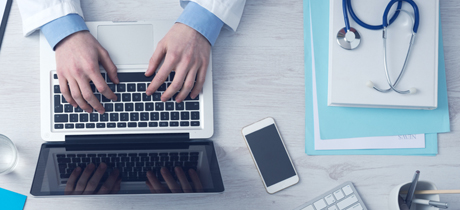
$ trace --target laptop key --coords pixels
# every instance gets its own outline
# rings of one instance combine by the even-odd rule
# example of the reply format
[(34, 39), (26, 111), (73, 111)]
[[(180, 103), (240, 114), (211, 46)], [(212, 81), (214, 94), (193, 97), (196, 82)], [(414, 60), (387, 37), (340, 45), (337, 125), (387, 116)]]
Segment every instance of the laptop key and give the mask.
[(59, 85), (54, 85), (54, 93), (61, 93)]
[(161, 127), (168, 127), (168, 122), (160, 122), (159, 125)]
[(95, 124), (93, 123), (86, 123), (86, 128), (95, 128)]
[(117, 123), (117, 127), (120, 128), (126, 128), (126, 123)]
[(128, 127), (137, 127), (137, 123), (135, 122), (129, 122), (128, 125)]
[(151, 95), (147, 95), (146, 93), (142, 93), (142, 101), (151, 101), (151, 97), (152, 99)]
[(64, 112), (69, 113), (69, 112), (73, 112), (73, 106), (69, 104), (65, 104), (64, 107)]
[(93, 122), (98, 122), (98, 118), (99, 114), (97, 113), (91, 113), (90, 116), (90, 121)]
[(107, 128), (115, 128), (116, 127), (116, 123), (107, 123)]
[(115, 103), (115, 111), (123, 111), (124, 110), (124, 106), (123, 103)]
[(149, 127), (158, 127), (158, 123), (156, 122), (149, 122)]
[(74, 128), (74, 124), (65, 124), (65, 129), (73, 129)]
[(176, 127), (180, 124), (178, 122), (174, 121), (172, 122), (170, 122), (170, 126), (172, 127)]
[(88, 122), (88, 114), (80, 114), (80, 122)]
[(126, 92), (126, 85), (124, 84), (117, 84), (117, 92)]
[(175, 106), (176, 104), (176, 110), (184, 110), (184, 102), (178, 103), (176, 101)]
[(144, 111), (144, 104), (142, 103), (135, 103), (135, 111)]
[[(161, 120), (169, 120), (169, 112), (161, 112)], [(161, 124), (160, 125), (161, 127)]]
[(96, 124), (97, 128), (105, 128), (105, 123), (98, 123)]
[(122, 99), (121, 94), (117, 93), (115, 94), (117, 98), (116, 100), (111, 100), (114, 102), (120, 102)]
[(139, 113), (130, 113), (130, 121), (139, 121)]
[(105, 103), (104, 106), (106, 112), (112, 112), (113, 110), (113, 104), (111, 103)]
[(198, 121), (192, 121), (191, 124), (191, 126), (200, 126), (200, 122)]
[(120, 113), (120, 121), (129, 121), (129, 114), (127, 113)]
[(171, 120), (179, 120), (179, 112), (172, 112), (170, 113), (171, 117)]
[(63, 113), (64, 109), (63, 111), (63, 105), (55, 105), (54, 108), (54, 112), (57, 113)]
[(131, 94), (129, 93), (123, 93), (122, 96), (122, 100), (123, 102), (127, 102), (131, 101)]
[(199, 102), (186, 102), (186, 110), (199, 110)]
[(160, 86), (157, 90), (158, 91), (165, 91), (167, 87), (165, 83), (164, 83), (161, 85)]
[(112, 92), (116, 92), (116, 89), (115, 84), (107, 84), (110, 89)]
[(83, 112), (83, 111), (78, 105), (77, 109), (76, 107), (74, 111), (77, 112)]
[(68, 114), (55, 114), (54, 118), (54, 122), (68, 122)]
[(110, 113), (110, 121), (118, 121), (119, 117), (119, 114), (117, 113)]
[(145, 111), (153, 111), (154, 109), (154, 104), (152, 103), (145, 103)]
[(131, 73), (118, 73), (118, 77), (121, 83), (122, 82), (151, 82), (154, 76), (153, 75), (148, 77), (147, 78), (144, 74), (144, 72), (135, 72)]
[(60, 101), (61, 99), (60, 95), (54, 95), (54, 105), (56, 106), (57, 105), (61, 105)]
[(147, 127), (147, 122), (139, 122), (138, 125), (138, 127)]
[(187, 121), (182, 121), (181, 123), (180, 121), (180, 126), (185, 126), (183, 127), (189, 126), (189, 122)]
[(152, 121), (156, 121), (159, 120), (159, 113), (157, 112), (151, 112), (150, 115), (150, 117)]
[(146, 91), (146, 84), (144, 83), (138, 83), (137, 86), (137, 91), (141, 92), (142, 91)]
[(162, 102), (159, 102), (155, 103), (155, 110), (158, 111), (163, 111), (164, 109), (164, 103)]
[(78, 123), (74, 125), (76, 126), (75, 127), (78, 129), (84, 128), (84, 124), (82, 123)]
[(199, 120), (200, 119), (200, 115), (199, 112), (191, 112), (191, 120)]
[(55, 129), (63, 129), (63, 124), (55, 124), (54, 128), (55, 126)]
[(132, 103), (125, 103), (125, 111), (133, 111), (134, 109), (134, 104)]
[(136, 92), (136, 84), (130, 83), (128, 84), (127, 85), (127, 91), (130, 92)]
[(140, 120), (143, 121), (148, 121), (149, 119), (149, 113), (147, 112), (144, 112), (140, 113)]
[(174, 102), (166, 102), (165, 105), (165, 110), (174, 110)]
[(189, 112), (181, 112), (181, 120), (189, 120)]
[(109, 114), (107, 113), (103, 113), (105, 114), (100, 115), (100, 121), (103, 122), (107, 122), (109, 117)]
[(101, 97), (102, 97), (101, 102), (110, 102), (110, 99), (106, 98), (103, 94)]
[(141, 93), (133, 93), (132, 96), (132, 101), (141, 101), (142, 97), (141, 98)]
[(68, 103), (63, 95), (62, 94), (61, 99), (62, 103)]
[(190, 93), (184, 100), (199, 100), (199, 95), (198, 95), (193, 99), (191, 98)]
[(152, 94), (152, 100), (155, 101), (161, 101), (161, 93), (156, 92)]

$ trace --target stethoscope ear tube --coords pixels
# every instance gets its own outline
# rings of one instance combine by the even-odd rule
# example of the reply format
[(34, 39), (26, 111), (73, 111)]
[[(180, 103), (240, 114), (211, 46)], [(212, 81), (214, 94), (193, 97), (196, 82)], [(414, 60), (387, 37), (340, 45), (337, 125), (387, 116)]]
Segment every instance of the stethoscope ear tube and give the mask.
[[(401, 2), (404, 1), (408, 2), (413, 7), (415, 19), (413, 28), (413, 32), (416, 33), (417, 33), (419, 24), (419, 12), (418, 7), (413, 0), (392, 0), (387, 6), (384, 13), (383, 18), (383, 24), (381, 24), (385, 27), (387, 27), (391, 22), (391, 20), (389, 24), (388, 19), (388, 15), (391, 8), (394, 4), (394, 3), (398, 2), (398, 4)], [(398, 10), (395, 12), (399, 12), (399, 5), (398, 5)]]

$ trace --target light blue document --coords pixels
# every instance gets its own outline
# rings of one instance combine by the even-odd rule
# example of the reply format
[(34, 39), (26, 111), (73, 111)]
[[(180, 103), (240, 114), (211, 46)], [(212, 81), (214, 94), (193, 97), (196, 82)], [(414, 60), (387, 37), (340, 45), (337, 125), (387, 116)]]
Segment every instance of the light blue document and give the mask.
[(11, 210), (22, 210), (24, 207), (27, 196), (20, 194), (7, 190), (0, 188), (0, 209)]
[[(318, 108), (321, 139), (332, 139), (361, 137), (380, 136), (390, 136), (412, 134), (450, 132), (450, 124), (447, 97), (446, 79), (440, 75), (445, 74), (444, 61), (441, 55), (443, 52), (442, 43), (439, 44), (439, 67), (438, 108), (434, 110), (387, 109), (365, 108), (337, 107), (331, 107), (327, 106), (328, 89), (328, 73), (329, 5), (329, 0), (311, 0), (311, 13), (313, 28), (314, 50), (316, 71), (318, 87)], [(304, 1), (304, 7), (309, 5), (305, 5), (310, 1)], [(304, 11), (304, 15), (309, 15), (308, 11)], [(310, 23), (304, 22), (305, 27)], [(439, 40), (442, 41), (442, 35)]]
[[(328, 55), (328, 44), (327, 40), (328, 34), (327, 28), (328, 20), (328, 15), (326, 15), (326, 20), (318, 21), (321, 16), (321, 12), (325, 12), (328, 14), (329, 1), (325, 0), (312, 0), (311, 3), (315, 9), (312, 14), (313, 20), (312, 30), (315, 37), (323, 35), (322, 42), (318, 42), (315, 38), (314, 47), (315, 62), (313, 62), (311, 54), (312, 46), (310, 28), (310, 0), (304, 0), (304, 25), (305, 69), (305, 92), (306, 136), (305, 145), (306, 153), (310, 155), (437, 155), (437, 134), (426, 134), (426, 140), (425, 148), (415, 149), (378, 149), (356, 150), (314, 150), (313, 100), (312, 89), (312, 73), (311, 69), (312, 65), (316, 65), (316, 74), (326, 74), (326, 78), (323, 78), (325, 82), (321, 83), (327, 90), (327, 59), (323, 59), (319, 58), (319, 55)], [(444, 83), (444, 91), (446, 91), (445, 85), (446, 81), (442, 40), (442, 33), (440, 33), (439, 54), (439, 84)], [(318, 69), (319, 62), (323, 62), (322, 66), (326, 65), (326, 69)], [(322, 103), (318, 106), (326, 106), (326, 98), (322, 97)], [(315, 32), (315, 30), (321, 31), (321, 33)], [(326, 27), (321, 25), (326, 23)], [(317, 88), (321, 88), (319, 83)], [(327, 92), (321, 94), (327, 95)], [(318, 83), (319, 78), (316, 78)], [(327, 29), (322, 31), (320, 29)], [(322, 70), (326, 72), (319, 72)]]

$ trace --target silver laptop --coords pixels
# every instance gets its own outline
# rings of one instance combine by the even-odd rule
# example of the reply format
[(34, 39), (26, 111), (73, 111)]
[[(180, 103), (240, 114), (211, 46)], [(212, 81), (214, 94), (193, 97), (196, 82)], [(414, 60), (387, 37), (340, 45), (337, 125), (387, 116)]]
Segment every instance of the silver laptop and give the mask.
[(191, 139), (199, 139), (208, 138), (213, 135), (213, 99), (211, 58), (208, 68), (205, 83), (202, 91), (194, 101), (189, 97), (181, 103), (176, 103), (173, 97), (169, 102), (161, 102), (159, 97), (171, 82), (174, 76), (174, 71), (167, 80), (151, 97), (145, 95), (145, 89), (150, 83), (153, 77), (148, 78), (143, 76), (157, 44), (168, 31), (175, 22), (86, 22), (91, 33), (109, 53), (113, 62), (117, 66), (120, 84), (113, 84), (101, 66), (102, 75), (118, 97), (118, 101), (108, 100), (93, 87), (94, 92), (107, 111), (103, 116), (96, 112), (87, 113), (79, 108), (74, 108), (66, 102), (60, 91), (56, 72), (55, 55), (43, 35), (40, 36), (40, 58), (41, 136), (46, 141), (64, 141), (66, 136), (70, 135), (115, 134), (149, 134), (172, 133), (188, 133)]

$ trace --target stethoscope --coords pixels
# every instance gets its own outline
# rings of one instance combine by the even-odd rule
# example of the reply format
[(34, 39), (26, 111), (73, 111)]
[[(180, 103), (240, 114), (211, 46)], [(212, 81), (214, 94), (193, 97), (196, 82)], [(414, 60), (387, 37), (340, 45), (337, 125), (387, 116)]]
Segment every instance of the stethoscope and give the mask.
[[(361, 41), (361, 36), (355, 28), (350, 27), (348, 16), (348, 12), (349, 12), (354, 21), (364, 28), (372, 30), (378, 30), (383, 29), (383, 35), (382, 35), (384, 50), (384, 68), (389, 89), (381, 89), (377, 87), (369, 80), (366, 85), (380, 92), (388, 92), (391, 90), (401, 94), (411, 94), (416, 93), (417, 89), (413, 88), (403, 91), (396, 89), (396, 87), (402, 76), (406, 68), (408, 58), (412, 48), (419, 24), (419, 12), (417, 6), (413, 0), (392, 0), (388, 4), (383, 15), (383, 21), (382, 25), (370, 25), (365, 23), (358, 18), (352, 9), (351, 0), (343, 0), (342, 3), (345, 27), (340, 30), (337, 35), (337, 41), (341, 47), (347, 50), (352, 50), (358, 47)], [(412, 20), (412, 33), (409, 46), (406, 55), (404, 63), (399, 75), (393, 84), (390, 78), (387, 63), (386, 49), (387, 27), (396, 20), (401, 11), (409, 15)], [(406, 11), (401, 9), (403, 1), (407, 2), (413, 7), (415, 19)], [(397, 9), (391, 18), (388, 23), (388, 15), (391, 8), (398, 1)]]

